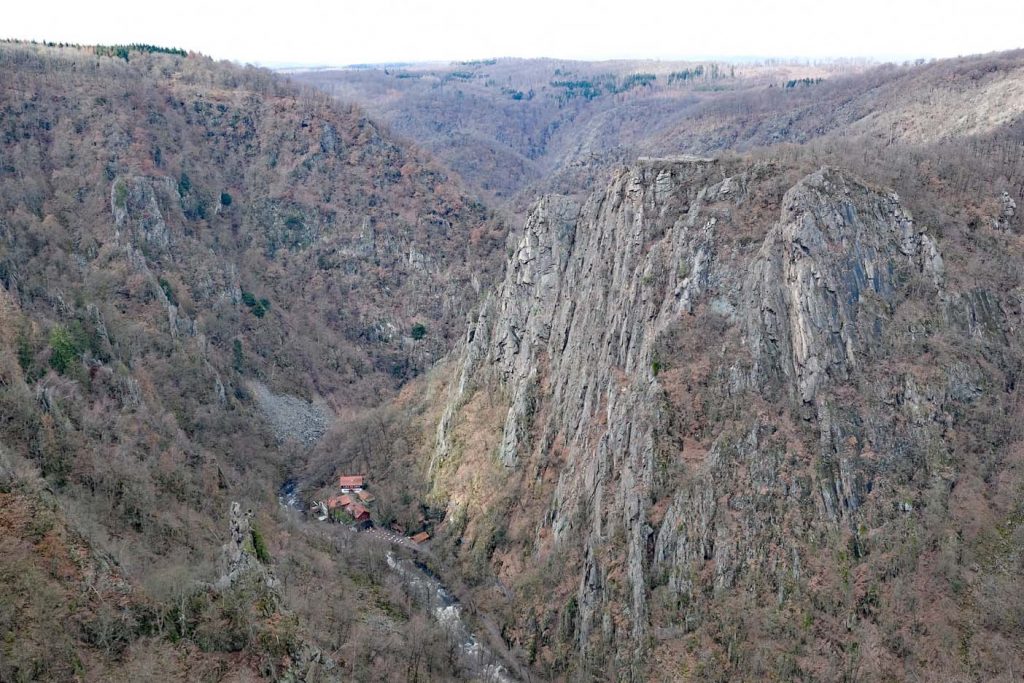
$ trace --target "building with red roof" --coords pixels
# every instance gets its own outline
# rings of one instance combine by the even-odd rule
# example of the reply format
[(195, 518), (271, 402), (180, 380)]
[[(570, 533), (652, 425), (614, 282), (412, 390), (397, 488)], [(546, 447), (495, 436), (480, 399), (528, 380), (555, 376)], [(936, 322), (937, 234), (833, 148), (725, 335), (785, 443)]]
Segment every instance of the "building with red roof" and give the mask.
[(359, 503), (354, 502), (345, 509), (353, 518), (356, 522), (367, 521), (370, 519), (370, 513), (367, 508)]
[(358, 491), (364, 487), (365, 479), (365, 475), (343, 475), (339, 477), (338, 484), (343, 492)]
[(329, 509), (334, 509), (338, 507), (345, 508), (355, 502), (352, 497), (346, 494), (333, 497), (327, 500), (327, 505)]

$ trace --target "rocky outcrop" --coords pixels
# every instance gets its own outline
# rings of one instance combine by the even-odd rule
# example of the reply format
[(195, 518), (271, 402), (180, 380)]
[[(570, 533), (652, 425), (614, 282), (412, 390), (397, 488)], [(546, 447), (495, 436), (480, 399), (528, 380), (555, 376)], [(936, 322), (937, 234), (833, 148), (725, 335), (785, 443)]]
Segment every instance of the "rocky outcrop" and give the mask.
[(221, 590), (227, 589), (245, 577), (256, 576), (276, 602), (280, 599), (278, 592), (279, 582), (270, 569), (264, 565), (258, 557), (256, 545), (259, 541), (252, 524), (253, 510), (243, 512), (240, 504), (236, 501), (231, 503), (229, 514), (229, 540), (223, 547), (225, 567), (215, 586)]
[(1000, 213), (995, 222), (996, 229), (1009, 230), (1016, 215), (1017, 211), (1017, 205), (1015, 200), (1005, 190), (1000, 197)]
[[(280, 582), (269, 565), (263, 540), (253, 524), (253, 510), (243, 511), (239, 502), (231, 502), (229, 513), (229, 540), (223, 547), (223, 572), (214, 585), (215, 589), (222, 593), (237, 592), (246, 601), (258, 604), (262, 614), (274, 621), (290, 618), (290, 614), (283, 604), (283, 590)], [(295, 638), (288, 642), (288, 655), (283, 661), (283, 669), (276, 678), (281, 681), (338, 680), (335, 671), (338, 663), (310, 640), (302, 638)]]
[(784, 378), (787, 386), (803, 403), (812, 403), (823, 383), (847, 381), (860, 363), (869, 362), (887, 338), (886, 321), (902, 286), (913, 274), (922, 273), (936, 286), (941, 286), (944, 265), (933, 240), (921, 229), (917, 228), (895, 194), (875, 192), (836, 171), (824, 169), (805, 178), (784, 195), (781, 222), (772, 229), (752, 266), (745, 306), (750, 311), (748, 337), (754, 361), (751, 378), (756, 385)]
[(491, 380), (498, 382), (509, 391), (511, 407), (507, 415), (499, 449), (499, 460), (508, 467), (514, 467), (521, 451), (527, 448), (539, 379), (537, 373), (538, 357), (546, 351), (564, 273), (572, 246), (579, 206), (568, 198), (546, 197), (535, 206), (512, 253), (504, 279), (495, 293), (486, 298), (468, 332), (458, 378), (438, 427), (431, 467), (432, 472), (449, 457), (449, 434), (453, 417), (468, 395)]
[[(710, 193), (699, 179), (714, 172), (715, 162), (700, 159), (664, 160), (650, 159), (620, 174), (607, 192), (596, 194), (583, 206), (573, 226), (572, 217), (577, 209), (563, 200), (548, 197), (536, 207), (511, 258), (504, 283), (486, 305), (470, 334), (457, 395), (472, 391), (465, 378), (493, 376), (510, 402), (498, 455), (511, 468), (532, 453), (547, 453), (556, 439), (568, 445), (568, 458), (561, 471), (544, 520), (558, 543), (585, 539), (587, 566), (580, 571), (578, 641), (586, 644), (603, 598), (602, 548), (612, 530), (625, 528), (631, 635), (639, 638), (646, 622), (645, 555), (650, 529), (645, 520), (656, 448), (654, 435), (662, 421), (652, 359), (659, 328), (692, 309), (706, 285), (715, 249), (714, 239), (721, 217), (704, 209)], [(437, 457), (444, 452), (454, 402), (439, 427)], [(542, 403), (547, 418), (544, 424), (535, 424)]]
[(180, 199), (175, 183), (168, 177), (124, 176), (118, 178), (112, 183), (110, 201), (116, 227), (120, 231), (126, 231), (136, 248), (152, 250), (155, 254), (165, 250), (171, 245), (171, 233), (163, 213), (171, 207), (178, 206)]
[[(532, 536), (519, 538), (533, 552), (579, 557), (569, 630), (581, 651), (599, 650), (626, 668), (642, 651), (615, 643), (643, 644), (653, 628), (664, 629), (664, 615), (653, 614), (654, 595), (680, 606), (685, 631), (699, 627), (712, 601), (742, 585), (782, 601), (809, 578), (808, 538), (884, 522), (907, 507), (877, 503), (879, 489), (893, 496), (919, 469), (942, 457), (942, 388), (919, 372), (884, 370), (898, 365), (918, 330), (962, 307), (945, 287), (945, 266), (937, 244), (890, 190), (874, 188), (837, 169), (825, 168), (806, 176), (773, 201), (771, 193), (780, 170), (766, 163), (742, 167), (706, 159), (645, 159), (618, 174), (606, 191), (596, 193), (580, 208), (564, 199), (548, 198), (537, 204), (511, 254), (504, 281), (471, 324), (451, 400), (438, 427), (435, 463), (447, 457), (460, 407), (477, 391), (497, 392), (507, 403), (497, 456), (506, 468), (523, 472), (520, 494), (544, 500), (543, 513), (532, 517)], [(948, 383), (968, 398), (972, 380), (957, 370)], [(557, 456), (557, 478), (551, 486), (539, 478)], [(762, 208), (777, 201), (772, 219)]]

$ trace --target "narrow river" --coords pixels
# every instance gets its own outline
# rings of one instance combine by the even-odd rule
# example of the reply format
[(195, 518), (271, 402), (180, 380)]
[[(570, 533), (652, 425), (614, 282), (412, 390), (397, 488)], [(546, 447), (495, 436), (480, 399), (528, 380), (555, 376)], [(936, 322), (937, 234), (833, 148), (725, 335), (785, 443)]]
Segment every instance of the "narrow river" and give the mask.
[(388, 566), (402, 578), (408, 592), (419, 604), (428, 609), (458, 648), (460, 665), (471, 679), (502, 683), (512, 683), (516, 680), (501, 662), (499, 657), (477, 638), (464, 620), (459, 603), (439, 580), (423, 567), (411, 559), (398, 559), (390, 550), (387, 555)]

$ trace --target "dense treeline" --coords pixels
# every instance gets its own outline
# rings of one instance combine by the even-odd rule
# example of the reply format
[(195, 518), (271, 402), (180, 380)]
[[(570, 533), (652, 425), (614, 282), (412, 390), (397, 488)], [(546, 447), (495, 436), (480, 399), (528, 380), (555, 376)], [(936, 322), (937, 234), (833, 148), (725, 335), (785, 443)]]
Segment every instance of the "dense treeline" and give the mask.
[(97, 45), (94, 49), (96, 54), (100, 56), (116, 57), (128, 61), (129, 55), (133, 52), (166, 54), (183, 57), (187, 56), (187, 52), (179, 48), (171, 48), (145, 44), (134, 43), (125, 45)]
[(702, 64), (691, 68), (671, 72), (668, 77), (668, 82), (670, 85), (674, 83), (684, 83), (698, 79), (717, 80), (723, 78), (735, 78), (735, 66), (729, 66), (727, 71), (725, 67), (716, 63), (712, 63), (706, 67)]

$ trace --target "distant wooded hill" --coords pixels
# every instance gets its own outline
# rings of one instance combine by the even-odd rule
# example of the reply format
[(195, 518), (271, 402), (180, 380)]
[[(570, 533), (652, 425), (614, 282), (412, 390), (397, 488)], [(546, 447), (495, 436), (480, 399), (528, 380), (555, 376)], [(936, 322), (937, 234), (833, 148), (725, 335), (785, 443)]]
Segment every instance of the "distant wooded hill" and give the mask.
[(681, 63), (644, 61), (590, 62), (498, 59), (464, 64), (296, 72), (291, 77), (314, 85), (344, 100), (359, 102), (390, 125), (394, 131), (433, 151), (468, 182), (523, 213), (537, 195), (550, 190), (572, 194), (603, 180), (608, 170), (639, 156), (677, 153), (708, 154), (840, 136), (928, 143), (988, 131), (1024, 114), (1024, 97), (1017, 84), (1024, 57), (1020, 51), (927, 63), (876, 65), (863, 61), (815, 63)]

